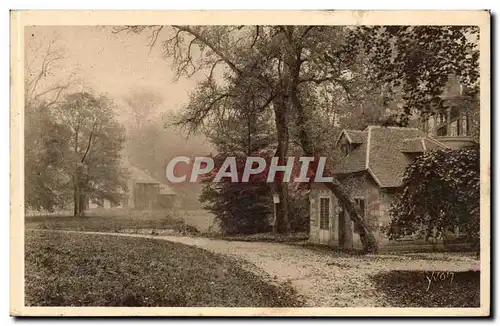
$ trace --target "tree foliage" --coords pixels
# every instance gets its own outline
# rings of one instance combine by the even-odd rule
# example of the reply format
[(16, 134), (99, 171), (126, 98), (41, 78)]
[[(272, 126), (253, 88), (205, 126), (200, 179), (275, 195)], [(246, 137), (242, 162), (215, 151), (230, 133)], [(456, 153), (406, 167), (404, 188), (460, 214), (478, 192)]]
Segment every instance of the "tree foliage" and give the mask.
[(468, 240), (477, 245), (479, 241), (479, 217), (480, 195), (479, 152), (478, 148), (465, 148), (458, 150), (437, 150), (429, 151), (416, 158), (407, 168), (404, 175), (402, 192), (393, 203), (391, 210), (392, 220), (388, 231), (391, 239), (396, 239), (408, 234), (416, 233), (427, 239), (431, 237), (441, 238), (448, 232), (454, 232), (455, 227), (458, 227), (467, 234)]
[(27, 110), (25, 116), (25, 202), (26, 208), (36, 210), (47, 210), (52, 211), (57, 208), (62, 209), (72, 198), (71, 184), (71, 180), (61, 173), (63, 156), (61, 149), (64, 149), (66, 140), (69, 136), (64, 127), (54, 122), (52, 112), (45, 105), (41, 104), (35, 109)]
[(225, 159), (232, 157), (236, 157), (236, 166), (240, 181), (245, 166), (245, 162), (248, 157), (257, 155), (269, 160), (273, 155), (274, 140), (272, 131), (272, 124), (268, 116), (241, 112), (241, 116), (228, 116), (224, 119), (215, 120), (213, 125), (207, 132), (208, 139), (213, 144), (218, 153), (214, 156), (215, 168), (207, 175), (202, 178), (202, 191), (200, 199), (206, 209), (213, 213), (223, 231), (228, 234), (249, 234), (269, 231), (273, 214), (272, 193), (272, 184), (266, 182), (266, 178), (261, 174), (254, 176), (248, 182), (233, 182), (228, 178), (223, 178), (221, 182), (213, 183), (216, 174), (220, 169)]
[(478, 45), (479, 31), (477, 27), (467, 26), (367, 26), (353, 29), (350, 38), (353, 43), (360, 45), (371, 63), (370, 70), (366, 75), (373, 83), (383, 85), (391, 98), (400, 94), (402, 106), (404, 110), (402, 116), (407, 124), (412, 108), (421, 111), (441, 106), (441, 97), (450, 75), (458, 76), (459, 81), (468, 91), (471, 96), (479, 93), (479, 50)]
[[(25, 203), (27, 209), (48, 209), (61, 208), (71, 199), (71, 193), (65, 191), (68, 181), (60, 172), (58, 162), (61, 156), (58, 148), (59, 144), (56, 139), (63, 140), (67, 136), (62, 127), (54, 122), (54, 116), (52, 109), (68, 91), (72, 87), (73, 73), (64, 81), (53, 78), (60, 67), (60, 61), (65, 58), (65, 50), (58, 42), (57, 35), (53, 35), (47, 42), (39, 41), (28, 37), (26, 45), (25, 70), (24, 124), (25, 147), (24, 155), (25, 163)], [(47, 166), (47, 161), (52, 164)]]
[(27, 177), (26, 190), (26, 204), (28, 208), (52, 210), (58, 207), (63, 207), (73, 202), (75, 216), (82, 215), (89, 199), (107, 199), (114, 203), (118, 203), (127, 189), (125, 181), (126, 173), (122, 168), (120, 152), (123, 146), (124, 139), (124, 128), (116, 121), (113, 101), (103, 96), (98, 97), (86, 92), (66, 94), (61, 101), (50, 109), (42, 105), (38, 108), (43, 112), (40, 128), (41, 137), (36, 152), (27, 157), (26, 168)]
[[(203, 181), (203, 190), (199, 200), (205, 205), (204, 207), (213, 213), (218, 221), (223, 231), (228, 234), (249, 234), (270, 231), (270, 223), (273, 214), (272, 193), (272, 189), (264, 177), (260, 176), (252, 178), (249, 182), (241, 182), (241, 173), (245, 166), (246, 154), (241, 152), (237, 153), (228, 152), (214, 156), (215, 168), (209, 175), (204, 176)], [(224, 178), (219, 182), (212, 182), (217, 171), (221, 168), (222, 164), (227, 157), (236, 157), (236, 166), (239, 173), (239, 182), (234, 182), (229, 178)], [(266, 156), (266, 152), (261, 154)]]

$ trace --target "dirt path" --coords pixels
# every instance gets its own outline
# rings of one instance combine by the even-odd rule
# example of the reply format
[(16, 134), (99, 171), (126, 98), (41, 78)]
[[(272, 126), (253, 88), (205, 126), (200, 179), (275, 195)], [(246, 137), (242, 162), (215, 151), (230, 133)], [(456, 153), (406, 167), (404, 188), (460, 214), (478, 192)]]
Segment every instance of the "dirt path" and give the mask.
[[(99, 234), (160, 239), (198, 247), (215, 253), (224, 254), (249, 263), (244, 266), (270, 281), (290, 282), (304, 298), (307, 306), (324, 307), (364, 307), (383, 306), (385, 302), (384, 298), (375, 290), (369, 276), (385, 270), (442, 270), (453, 271), (468, 270), (478, 262), (471, 257), (452, 254), (426, 254), (350, 256), (342, 253), (319, 250), (292, 245), (276, 243), (250, 242), (218, 240), (198, 237), (176, 236), (161, 236), (91, 232), (77, 232), (80, 233)], [(61, 231), (65, 232), (75, 232), (77, 231)]]

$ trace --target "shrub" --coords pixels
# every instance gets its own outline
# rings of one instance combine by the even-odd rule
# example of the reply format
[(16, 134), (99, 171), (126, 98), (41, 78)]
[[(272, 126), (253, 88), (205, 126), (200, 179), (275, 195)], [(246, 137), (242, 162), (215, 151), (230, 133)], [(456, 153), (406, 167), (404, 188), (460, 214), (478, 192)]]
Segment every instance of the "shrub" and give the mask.
[[(250, 234), (270, 231), (270, 219), (273, 215), (273, 208), (271, 188), (270, 185), (262, 175), (253, 175), (249, 182), (241, 183), (241, 175), (244, 169), (246, 156), (238, 153), (233, 154), (230, 153), (226, 154), (220, 154), (214, 158), (216, 168), (209, 174), (203, 177), (203, 189), (199, 200), (204, 204), (204, 208), (213, 213), (219, 224), (223, 232), (227, 234)], [(225, 158), (231, 156), (237, 157), (238, 182), (233, 182), (228, 178), (224, 178), (219, 182), (212, 183), (212, 181)]]
[(409, 234), (419, 233), (426, 239), (433, 238), (443, 238), (447, 232), (452, 231), (457, 226), (465, 233), (468, 241), (477, 249), (479, 245), (479, 224), (480, 186), (479, 153), (478, 148), (465, 148), (458, 150), (435, 150), (427, 152), (419, 156), (407, 167), (403, 180), (403, 190), (393, 203), (391, 210), (392, 219), (388, 231), (390, 239), (396, 239)]

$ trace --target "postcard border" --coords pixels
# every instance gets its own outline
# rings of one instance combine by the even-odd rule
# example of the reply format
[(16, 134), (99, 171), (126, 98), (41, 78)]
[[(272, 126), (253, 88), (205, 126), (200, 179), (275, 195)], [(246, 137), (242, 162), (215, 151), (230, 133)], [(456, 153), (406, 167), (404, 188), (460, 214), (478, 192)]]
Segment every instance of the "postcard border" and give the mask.
[[(488, 316), (490, 312), (490, 237), (490, 101), (490, 11), (479, 11), (336, 11), (167, 11), (41, 11), (11, 11), (11, 113), (10, 117), (11, 151), (11, 189), (10, 243), (11, 247), (10, 268), (11, 285), (10, 292), (10, 313), (14, 316)], [(481, 127), (480, 131), (481, 147), (480, 151), (481, 193), (481, 308), (314, 308), (128, 308), (94, 307), (24, 307), (24, 172), (24, 129), (23, 107), (24, 103), (24, 52), (24, 26), (33, 25), (108, 25), (131, 24), (135, 25), (192, 24), (200, 25), (235, 24), (292, 24), (296, 25), (305, 24), (330, 25), (476, 25), (480, 27), (480, 49)]]

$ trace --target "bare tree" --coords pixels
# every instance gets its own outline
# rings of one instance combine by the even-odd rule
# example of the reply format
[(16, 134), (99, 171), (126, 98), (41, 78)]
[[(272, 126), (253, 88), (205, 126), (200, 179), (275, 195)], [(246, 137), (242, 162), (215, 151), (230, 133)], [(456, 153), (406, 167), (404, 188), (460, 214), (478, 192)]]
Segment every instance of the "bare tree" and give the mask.
[(74, 80), (75, 75), (72, 71), (65, 81), (56, 81), (50, 84), (49, 79), (54, 76), (54, 72), (58, 68), (58, 64), (65, 59), (66, 53), (64, 48), (58, 44), (59, 38), (55, 34), (46, 45), (43, 40), (27, 45), (25, 63), (25, 105), (29, 107), (40, 101), (44, 101), (47, 108), (57, 103), (63, 93), (68, 90)]
[(78, 92), (65, 95), (60, 103), (54, 108), (53, 125), (61, 132), (50, 135), (51, 141), (58, 144), (55, 149), (63, 154), (61, 161), (58, 165), (60, 173), (65, 175), (72, 180), (74, 211), (74, 217), (83, 216), (89, 199), (98, 199), (105, 198), (115, 203), (119, 202), (121, 195), (120, 189), (125, 188), (122, 170), (120, 164), (121, 159), (120, 152), (125, 140), (124, 129), (118, 122), (114, 114), (115, 106), (112, 100), (104, 96), (96, 96), (87, 92)]
[(25, 147), (25, 177), (26, 207), (34, 209), (52, 209), (52, 203), (57, 202), (62, 208), (67, 201), (62, 192), (58, 192), (51, 186), (59, 183), (59, 173), (53, 173), (43, 164), (44, 158), (48, 155), (45, 141), (54, 119), (53, 110), (73, 84), (74, 80), (74, 73), (70, 74), (66, 80), (59, 80), (55, 77), (58, 72), (59, 65), (65, 58), (65, 49), (60, 45), (58, 37), (54, 34), (48, 39), (35, 39), (32, 33), (32, 37), (27, 39), (25, 47), (25, 98), (24, 117), (25, 123), (24, 127)]
[(124, 100), (128, 106), (129, 110), (134, 126), (136, 130), (141, 130), (148, 121), (155, 114), (158, 107), (164, 101), (161, 95), (155, 92), (142, 89), (138, 89), (131, 92), (131, 93), (124, 96)]

